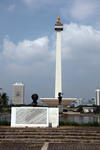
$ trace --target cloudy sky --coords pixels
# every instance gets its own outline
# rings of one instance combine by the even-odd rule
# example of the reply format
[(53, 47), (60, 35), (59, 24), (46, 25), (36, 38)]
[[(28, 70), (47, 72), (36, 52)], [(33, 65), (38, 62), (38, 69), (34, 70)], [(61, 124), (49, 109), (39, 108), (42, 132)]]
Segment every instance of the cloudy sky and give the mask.
[(25, 85), (25, 102), (27, 103), (31, 102), (31, 98), (32, 93), (38, 93), (39, 97), (54, 97), (55, 81), (55, 63), (56, 41), (56, 33), (54, 30), (54, 25), (56, 21), (59, 14), (64, 25), (64, 30), (62, 33), (62, 75), (63, 89), (64, 97), (90, 98), (95, 96), (95, 89), (100, 87), (100, 0), (0, 0), (0, 87), (2, 87), (3, 91), (7, 92), (10, 98), (12, 97), (12, 84), (16, 82), (23, 82)]

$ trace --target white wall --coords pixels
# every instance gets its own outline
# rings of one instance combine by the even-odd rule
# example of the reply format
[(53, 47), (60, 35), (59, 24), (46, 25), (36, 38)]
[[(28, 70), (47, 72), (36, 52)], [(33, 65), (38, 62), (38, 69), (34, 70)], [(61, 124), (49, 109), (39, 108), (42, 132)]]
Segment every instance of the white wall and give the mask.
[(48, 108), (48, 119), (49, 123), (52, 127), (56, 127), (59, 126), (59, 109), (57, 108)]
[(11, 127), (48, 127), (50, 126), (55, 127), (59, 126), (59, 108), (55, 108), (41, 107), (12, 107), (11, 112)]

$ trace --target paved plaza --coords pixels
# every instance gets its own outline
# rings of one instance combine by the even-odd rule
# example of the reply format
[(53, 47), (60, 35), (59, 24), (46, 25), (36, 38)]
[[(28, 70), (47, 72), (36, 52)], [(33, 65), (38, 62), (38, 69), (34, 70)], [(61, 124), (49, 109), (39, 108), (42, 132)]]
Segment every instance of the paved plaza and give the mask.
[(77, 143), (72, 144), (74, 143), (52, 143), (36, 144), (32, 144), (18, 143), (20, 144), (16, 143), (9, 143), (3, 144), (4, 143), (0, 144), (0, 150), (100, 150), (100, 144), (91, 144)]

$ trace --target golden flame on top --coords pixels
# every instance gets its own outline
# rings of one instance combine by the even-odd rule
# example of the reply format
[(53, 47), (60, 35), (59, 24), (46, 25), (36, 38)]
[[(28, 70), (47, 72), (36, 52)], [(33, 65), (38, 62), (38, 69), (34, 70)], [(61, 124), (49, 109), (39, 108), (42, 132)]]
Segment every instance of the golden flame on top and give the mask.
[(61, 24), (60, 17), (61, 16), (58, 16), (57, 23), (57, 24)]

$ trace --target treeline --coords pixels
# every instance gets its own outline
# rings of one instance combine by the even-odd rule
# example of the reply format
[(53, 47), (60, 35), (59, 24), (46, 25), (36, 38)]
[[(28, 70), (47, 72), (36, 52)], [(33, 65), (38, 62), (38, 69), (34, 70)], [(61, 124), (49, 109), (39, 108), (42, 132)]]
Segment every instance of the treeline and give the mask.
[(7, 106), (8, 104), (9, 98), (6, 93), (0, 93), (0, 106)]
[(0, 93), (0, 111), (1, 113), (5, 110), (3, 109), (8, 106), (9, 98), (7, 94), (8, 93)]

